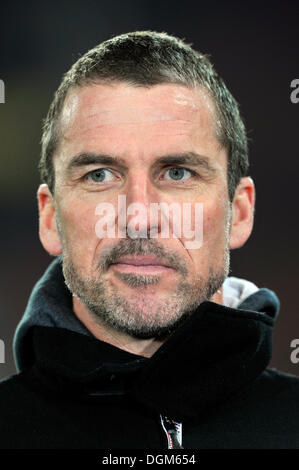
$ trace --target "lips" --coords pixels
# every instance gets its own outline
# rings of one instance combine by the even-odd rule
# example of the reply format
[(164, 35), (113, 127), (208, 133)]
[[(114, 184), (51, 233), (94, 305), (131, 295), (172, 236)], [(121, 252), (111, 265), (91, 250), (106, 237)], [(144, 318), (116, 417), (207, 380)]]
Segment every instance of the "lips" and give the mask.
[(138, 266), (158, 266), (169, 267), (169, 266), (157, 258), (153, 257), (145, 256), (138, 256), (134, 257), (123, 257), (119, 258), (117, 262), (113, 264), (124, 264)]
[(155, 257), (151, 256), (129, 256), (125, 257), (122, 257), (117, 260), (118, 261), (110, 265), (118, 270), (125, 272), (128, 272), (144, 274), (158, 274), (164, 271), (168, 271), (173, 269), (168, 265), (164, 262)]

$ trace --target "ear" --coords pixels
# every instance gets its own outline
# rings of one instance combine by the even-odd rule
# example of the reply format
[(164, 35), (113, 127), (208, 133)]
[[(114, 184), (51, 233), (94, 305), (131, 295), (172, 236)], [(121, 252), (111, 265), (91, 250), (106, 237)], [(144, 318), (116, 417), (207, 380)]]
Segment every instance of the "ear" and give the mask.
[(52, 196), (50, 191), (46, 183), (39, 186), (37, 195), (38, 199), (39, 219), (39, 234), (40, 240), (43, 246), (48, 253), (52, 255), (56, 256), (62, 253), (62, 247), (59, 235), (57, 228), (55, 217), (55, 208)]
[(237, 187), (232, 204), (232, 214), (230, 232), (230, 249), (238, 248), (244, 245), (251, 233), (253, 227), (255, 196), (255, 189), (253, 181), (250, 177), (243, 177)]

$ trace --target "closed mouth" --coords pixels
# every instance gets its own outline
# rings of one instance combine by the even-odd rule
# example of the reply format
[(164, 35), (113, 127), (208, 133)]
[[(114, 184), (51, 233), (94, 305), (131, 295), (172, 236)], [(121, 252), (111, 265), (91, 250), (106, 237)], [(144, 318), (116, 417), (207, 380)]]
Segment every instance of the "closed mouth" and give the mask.
[(153, 256), (127, 256), (120, 258), (115, 262), (110, 265), (113, 267), (124, 272), (132, 272), (142, 274), (157, 274), (160, 272), (172, 270), (174, 269), (161, 260)]

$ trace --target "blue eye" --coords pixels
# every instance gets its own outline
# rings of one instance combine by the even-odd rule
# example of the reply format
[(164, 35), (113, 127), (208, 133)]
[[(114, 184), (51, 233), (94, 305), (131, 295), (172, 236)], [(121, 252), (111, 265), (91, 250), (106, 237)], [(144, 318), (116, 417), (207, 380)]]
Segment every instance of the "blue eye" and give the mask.
[(99, 183), (103, 182), (112, 181), (114, 178), (114, 176), (110, 170), (106, 169), (97, 169), (87, 174), (86, 177), (92, 179), (93, 182)]
[(170, 179), (172, 180), (179, 181), (187, 178), (186, 177), (187, 175), (188, 179), (191, 175), (191, 173), (190, 171), (180, 167), (175, 167), (171, 168), (165, 172), (169, 174), (169, 177), (166, 177), (166, 179)]

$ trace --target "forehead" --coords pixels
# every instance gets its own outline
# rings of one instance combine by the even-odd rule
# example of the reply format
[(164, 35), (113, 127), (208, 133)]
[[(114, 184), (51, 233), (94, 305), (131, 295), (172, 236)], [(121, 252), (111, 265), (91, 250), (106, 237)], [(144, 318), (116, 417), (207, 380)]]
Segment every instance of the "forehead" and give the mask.
[(59, 149), (65, 149), (65, 155), (81, 151), (107, 151), (116, 153), (122, 157), (134, 150), (141, 152), (147, 151), (154, 153), (180, 151), (180, 147), (195, 145), (220, 147), (216, 137), (216, 116), (214, 104), (206, 91), (201, 89), (190, 89), (183, 85), (169, 84), (162, 84), (149, 87), (137, 87), (123, 83), (101, 84), (85, 86), (78, 89), (71, 89), (66, 99), (60, 121), (62, 137)]

